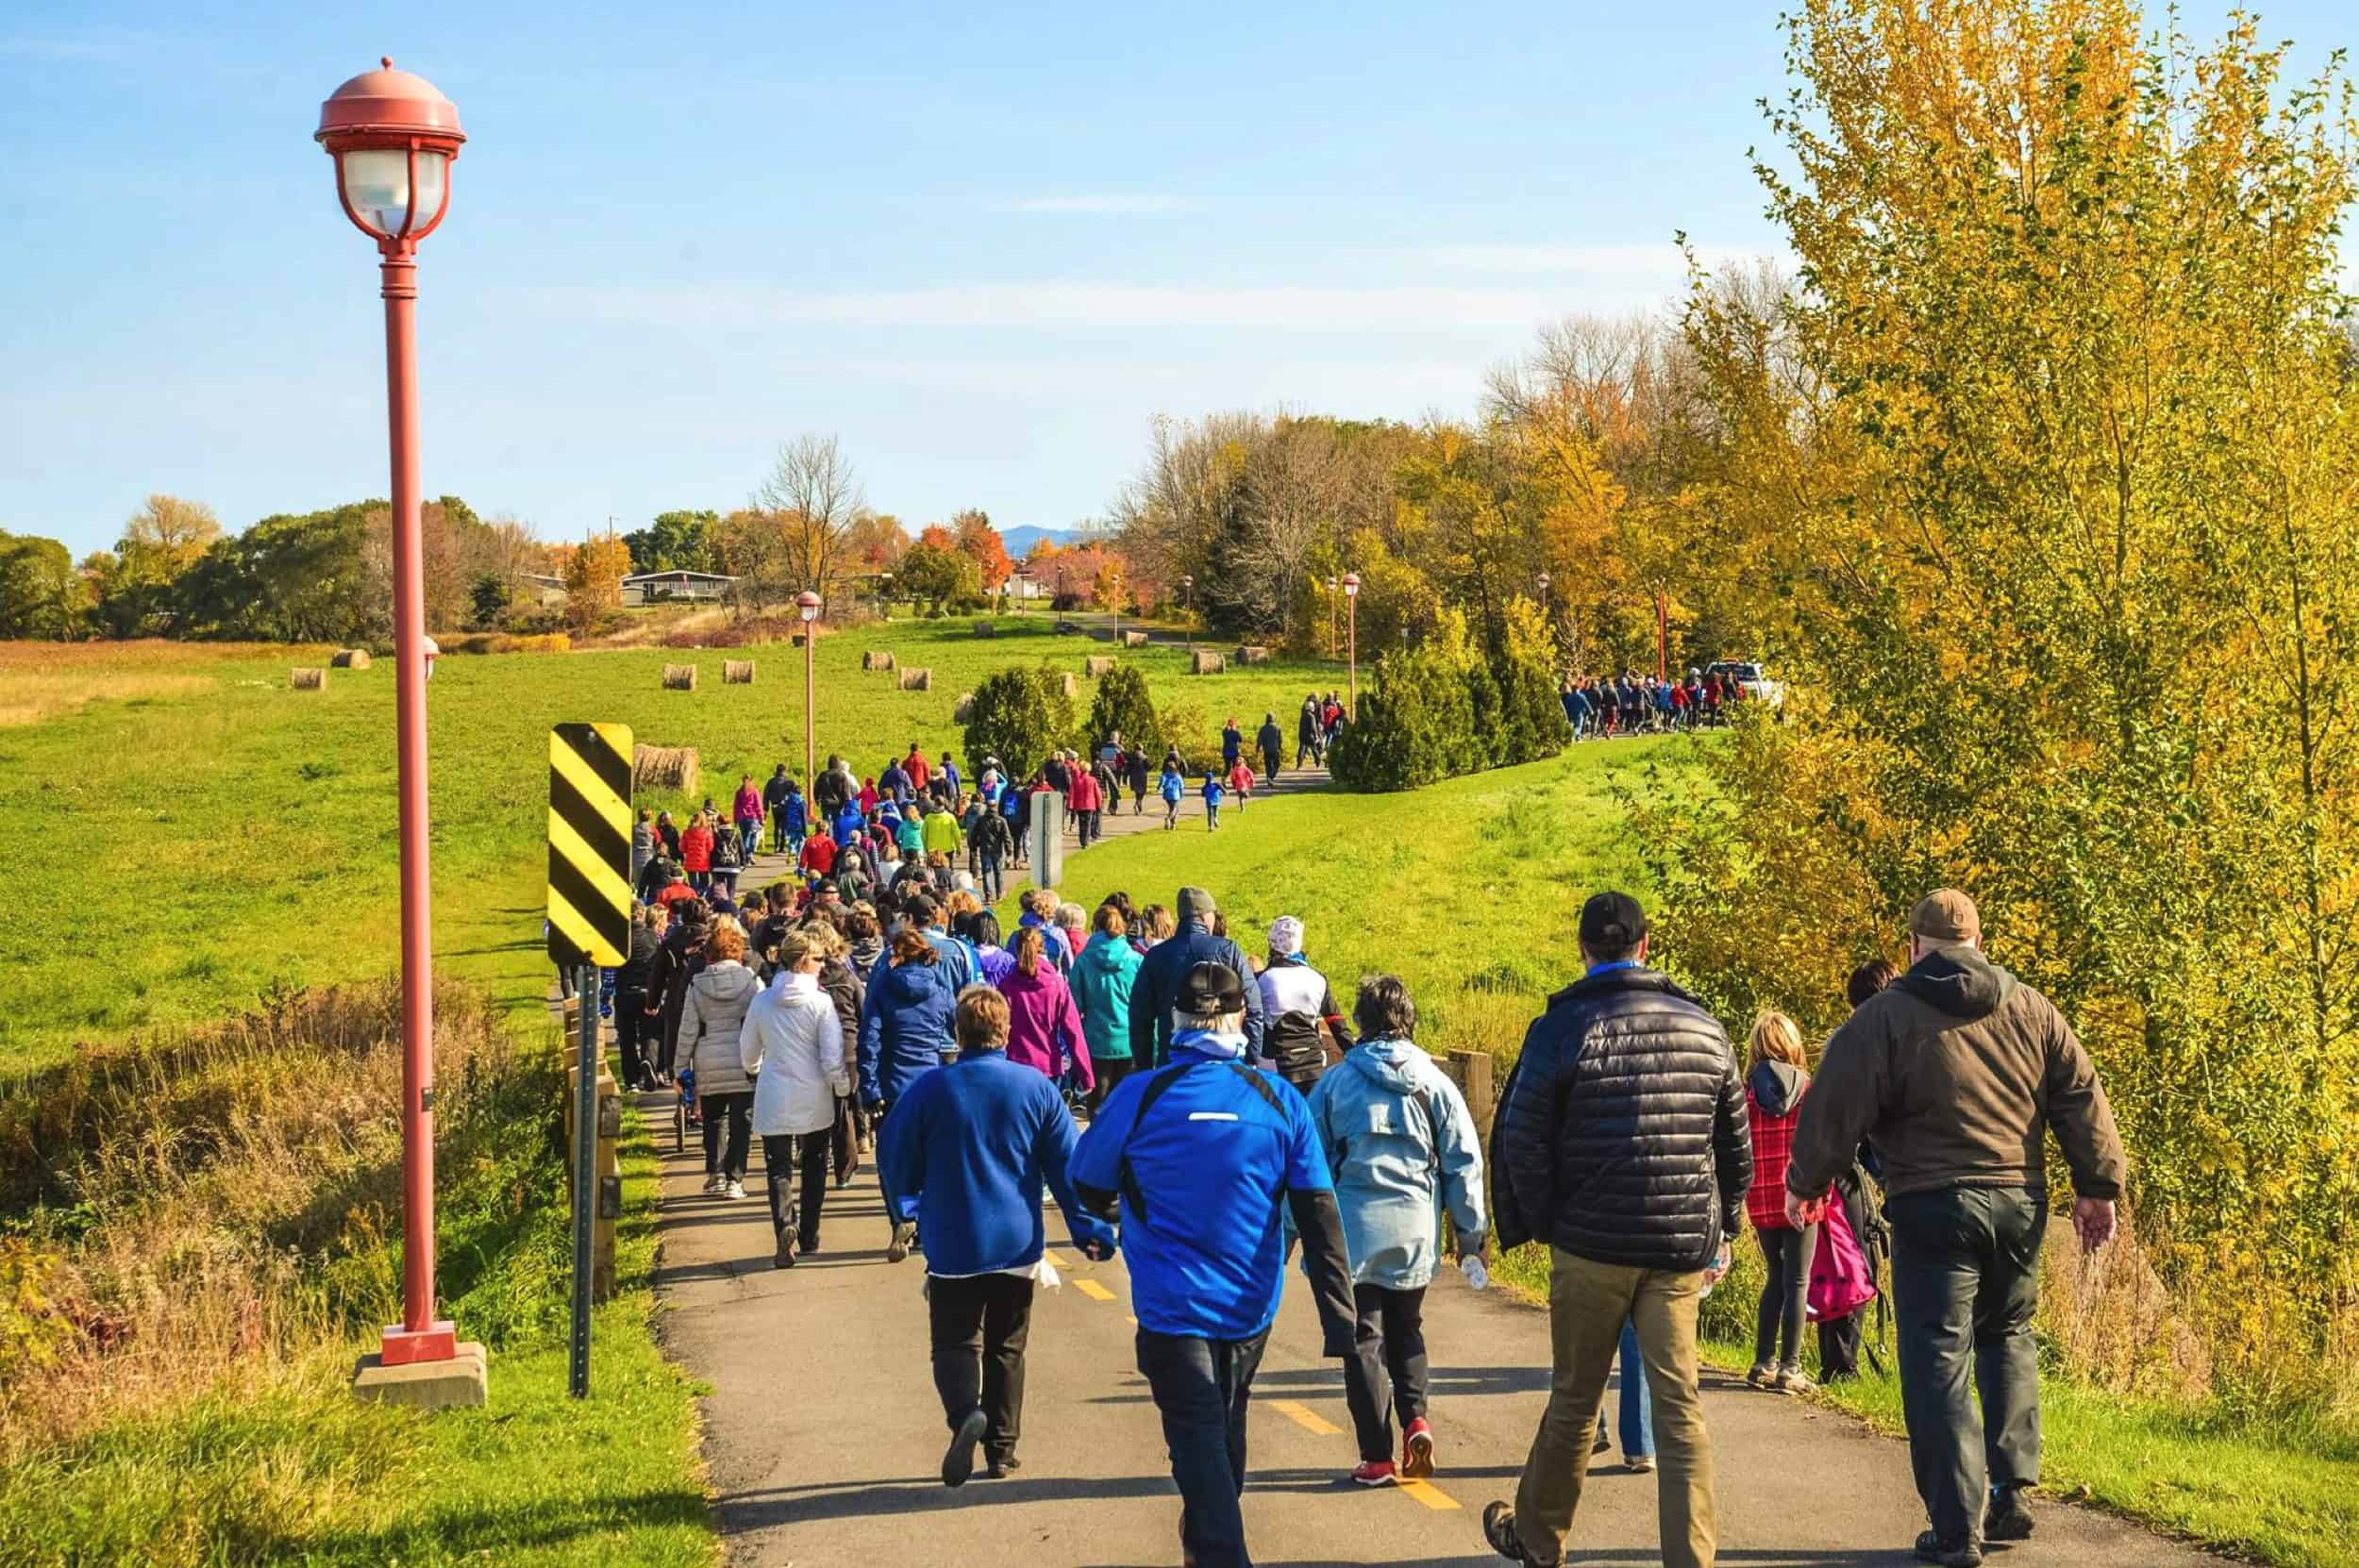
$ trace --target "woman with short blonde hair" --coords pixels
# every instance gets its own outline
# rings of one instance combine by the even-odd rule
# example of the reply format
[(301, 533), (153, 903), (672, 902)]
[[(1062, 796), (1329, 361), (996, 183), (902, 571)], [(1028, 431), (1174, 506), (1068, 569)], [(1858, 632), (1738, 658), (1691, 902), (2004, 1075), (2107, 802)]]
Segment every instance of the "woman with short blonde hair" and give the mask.
[(1801, 1340), (1812, 1263), (1818, 1237), (1818, 1226), (1792, 1226), (1785, 1209), (1786, 1173), (1800, 1103), (1808, 1088), (1807, 1058), (1799, 1026), (1784, 1013), (1766, 1009), (1758, 1014), (1749, 1034), (1747, 1092), (1755, 1172), (1746, 1206), (1768, 1267), (1757, 1311), (1755, 1361), (1746, 1379), (1752, 1386), (1801, 1393), (1815, 1388), (1801, 1366)]

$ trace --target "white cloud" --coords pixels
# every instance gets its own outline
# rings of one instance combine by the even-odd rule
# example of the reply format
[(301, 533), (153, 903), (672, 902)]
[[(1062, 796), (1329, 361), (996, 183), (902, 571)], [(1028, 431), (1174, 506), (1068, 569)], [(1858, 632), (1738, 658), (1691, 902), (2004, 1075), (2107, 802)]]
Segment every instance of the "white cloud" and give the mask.
[(1132, 192), (1113, 192), (1094, 194), (1050, 195), (1023, 198), (997, 204), (995, 209), (1007, 212), (1046, 214), (1130, 215), (1169, 213), (1190, 210), (1190, 205), (1176, 196), (1159, 193)]
[(675, 327), (790, 325), (1072, 328), (1241, 328), (1317, 331), (1525, 328), (1573, 311), (1631, 307), (1659, 300), (1667, 282), (1640, 291), (1432, 286), (1342, 287), (1294, 285), (1249, 287), (1164, 286), (1079, 281), (972, 284), (877, 291), (817, 292), (767, 287), (618, 288), (562, 287), (534, 291), (535, 302), (554, 311), (612, 321)]

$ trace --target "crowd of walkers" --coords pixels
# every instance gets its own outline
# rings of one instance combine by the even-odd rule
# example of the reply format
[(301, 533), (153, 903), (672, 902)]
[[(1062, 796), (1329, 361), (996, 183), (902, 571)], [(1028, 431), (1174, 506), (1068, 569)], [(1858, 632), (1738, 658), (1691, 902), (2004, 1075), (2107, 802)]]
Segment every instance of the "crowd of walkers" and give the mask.
[[(1202, 1568), (1245, 1564), (1247, 1407), (1297, 1247), (1328, 1357), (1341, 1360), (1364, 1486), (1432, 1475), (1439, 1446), (1429, 1403), (1424, 1297), (1450, 1255), (1480, 1283), (1492, 1243), (1547, 1247), (1553, 1376), (1515, 1495), (1485, 1510), (1484, 1538), (1511, 1562), (1564, 1562), (1592, 1454), (1610, 1447), (1600, 1406), (1618, 1357), (1625, 1464), (1656, 1468), (1664, 1561), (1709, 1565), (1716, 1556), (1712, 1468), (1697, 1370), (1697, 1315), (1748, 1221), (1765, 1266), (1749, 1385), (1807, 1393), (1802, 1333), (1816, 1326), (1819, 1378), (1854, 1376), (1887, 1258), (1904, 1414), (1928, 1525), (1917, 1556), (1954, 1568), (2033, 1528), (2023, 1493), (2039, 1480), (2036, 1358), (2030, 1332), (2048, 1193), (2041, 1141), (2052, 1129), (2070, 1166), (2079, 1237), (2092, 1250), (2111, 1237), (2124, 1159), (2091, 1062), (2052, 1004), (1982, 956), (1979, 914), (1964, 893), (1932, 893), (1910, 914), (1908, 968), (1872, 959), (1850, 978), (1851, 1018), (1812, 1057), (1791, 1017), (1763, 1011), (1739, 1056), (1711, 1012), (1648, 963), (1647, 919), (1627, 894), (1591, 897), (1578, 922), (1582, 973), (1531, 1025), (1503, 1089), (1487, 1149), (1459, 1089), (1419, 1043), (1410, 990), (1390, 975), (1362, 979), (1347, 1010), (1307, 955), (1304, 920), (1280, 916), (1248, 956), (1209, 892), (1183, 886), (1168, 909), (1113, 893), (1092, 910), (1034, 887), (1005, 931), (990, 905), (1023, 837), (1006, 802), (1129, 765), (1118, 740), (1096, 763), (1062, 754), (1018, 789), (986, 759), (976, 790), (912, 749), (871, 784), (831, 759), (808, 804), (784, 776), (679, 829), (644, 821), (648, 876), (614, 999), (624, 1075), (642, 1086), (693, 1078), (711, 1193), (742, 1198), (752, 1137), (761, 1137), (778, 1267), (819, 1251), (827, 1198), (873, 1151), (889, 1223), (885, 1259), (925, 1259), (934, 1380), (950, 1434), (940, 1473), (950, 1486), (1020, 1468), (1026, 1339), (1036, 1289), (1056, 1284), (1042, 1202), (1055, 1202), (1077, 1252), (1127, 1260), (1138, 1346), (1180, 1495), (1182, 1557)], [(766, 826), (806, 871), (740, 906), (722, 872)], [(1249, 743), (1274, 773), (1280, 732), (1268, 717)], [(1235, 722), (1224, 730), (1225, 764), (1251, 766)]]
[(1564, 678), (1559, 695), (1576, 741), (1642, 733), (1663, 733), (1725, 726), (1732, 709), (1751, 698), (1741, 679), (1690, 668), (1684, 676), (1665, 678), (1628, 671), (1619, 676), (1585, 675)]

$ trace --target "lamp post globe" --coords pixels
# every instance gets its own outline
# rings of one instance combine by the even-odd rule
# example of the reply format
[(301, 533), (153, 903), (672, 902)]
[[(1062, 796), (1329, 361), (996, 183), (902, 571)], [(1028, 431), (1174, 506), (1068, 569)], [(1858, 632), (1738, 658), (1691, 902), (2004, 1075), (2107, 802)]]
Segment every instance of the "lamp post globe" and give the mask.
[(1182, 596), (1183, 609), (1187, 613), (1188, 620), (1187, 632), (1187, 647), (1192, 653), (1194, 639), (1194, 621), (1192, 598), (1193, 575), (1183, 575), (1180, 581)]
[(1549, 590), (1552, 580), (1550, 574), (1545, 571), (1538, 575), (1537, 584), (1544, 600)]
[(393, 68), (389, 59), (343, 83), (323, 103), (314, 139), (333, 160), (338, 200), (346, 217), (378, 245), (386, 335), (393, 561), (393, 628), (395, 647), (402, 970), (404, 1243), (402, 1322), (384, 1329), (379, 1359), (387, 1367), (454, 1360), (459, 1354), (454, 1324), (434, 1317), (432, 980), (426, 678), (429, 655), (424, 619), (415, 337), (415, 247), (448, 213), (451, 165), (465, 140), (455, 106), (427, 81)]

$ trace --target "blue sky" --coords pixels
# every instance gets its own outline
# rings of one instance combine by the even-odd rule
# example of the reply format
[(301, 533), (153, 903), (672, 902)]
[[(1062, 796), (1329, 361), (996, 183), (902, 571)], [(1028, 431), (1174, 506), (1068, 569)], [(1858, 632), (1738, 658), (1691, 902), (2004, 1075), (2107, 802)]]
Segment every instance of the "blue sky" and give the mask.
[[(1287, 405), (1368, 417), (1470, 411), (1485, 367), (1517, 353), (1548, 318), (1645, 308), (1677, 288), (1676, 229), (1717, 259), (1777, 250), (1745, 154), (1764, 135), (1755, 100), (1781, 88), (1775, 5), (1698, 0), (1677, 6), (1511, 5), (883, 6), (70, 5), (17, 0), (0, 11), (0, 527), (101, 548), (151, 490), (209, 500), (228, 525), (385, 492), (381, 337), (372, 250), (335, 208), (328, 159), (309, 141), (321, 97), (388, 52), (455, 99), (472, 141), (455, 172), (452, 216), (421, 253), (425, 485), (574, 539), (612, 516), (627, 528), (666, 507), (742, 505), (779, 442), (808, 430), (839, 433), (876, 507), (917, 525), (978, 504), (1002, 523), (1065, 526), (1100, 511), (1138, 459), (1155, 414)], [(2345, 0), (2301, 0), (2267, 10), (2268, 33), (2300, 38), (2306, 63), (2359, 34)]]

